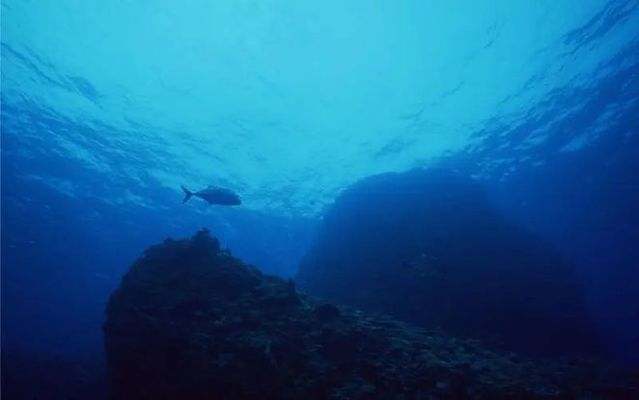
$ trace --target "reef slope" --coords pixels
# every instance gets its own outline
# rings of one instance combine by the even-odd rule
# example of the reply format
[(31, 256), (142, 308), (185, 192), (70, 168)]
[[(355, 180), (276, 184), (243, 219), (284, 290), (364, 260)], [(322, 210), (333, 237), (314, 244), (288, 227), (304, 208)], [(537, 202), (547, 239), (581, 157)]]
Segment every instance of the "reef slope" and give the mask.
[[(584, 375), (583, 367), (533, 362), (512, 353), (491, 352), (472, 341), (454, 339), (440, 333), (413, 328), (381, 316), (367, 316), (358, 311), (323, 303), (298, 292), (292, 282), (265, 275), (252, 266), (246, 265), (220, 248), (218, 241), (203, 230), (187, 240), (170, 240), (152, 247), (132, 266), (111, 298), (107, 308), (107, 319), (104, 327), (111, 399), (425, 399), (440, 398), (489, 399), (574, 398), (584, 394), (597, 398), (596, 378)], [(619, 395), (628, 395), (627, 389), (617, 389)]]
[(301, 263), (296, 280), (304, 291), (332, 302), (348, 305), (370, 312), (381, 312), (428, 329), (438, 328), (455, 336), (481, 340), (495, 349), (522, 352), (538, 356), (599, 355), (601, 351), (598, 337), (572, 266), (548, 243), (506, 219), (493, 205), (479, 182), (453, 172), (439, 169), (417, 169), (403, 173), (388, 173), (363, 179), (345, 190), (326, 213), (316, 239)]

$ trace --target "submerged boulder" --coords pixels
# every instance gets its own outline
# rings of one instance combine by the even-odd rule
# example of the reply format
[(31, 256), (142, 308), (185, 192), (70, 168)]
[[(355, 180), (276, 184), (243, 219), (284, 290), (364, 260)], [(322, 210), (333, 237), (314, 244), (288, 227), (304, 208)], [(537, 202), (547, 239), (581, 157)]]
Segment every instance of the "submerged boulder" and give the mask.
[(583, 371), (575, 366), (535, 363), (510, 353), (490, 352), (474, 342), (450, 338), (438, 332), (415, 329), (387, 318), (366, 316), (360, 312), (312, 299), (298, 292), (293, 282), (269, 276), (231, 256), (204, 230), (188, 240), (170, 240), (150, 248), (130, 269), (110, 299), (104, 328), (111, 399), (274, 399), (415, 399), (448, 398), (486, 399), (503, 398), (558, 398), (596, 391), (592, 377), (580, 378)]
[(386, 174), (364, 179), (341, 194), (325, 217), (317, 238), (302, 262), (297, 277), (300, 287), (327, 300), (356, 307), (366, 311), (379, 312), (429, 328), (440, 328), (450, 334), (481, 339), (499, 348), (539, 354), (596, 354), (599, 350), (597, 338), (571, 267), (549, 244), (506, 220), (490, 205), (480, 185), (471, 179), (441, 170), (414, 170), (404, 174)]

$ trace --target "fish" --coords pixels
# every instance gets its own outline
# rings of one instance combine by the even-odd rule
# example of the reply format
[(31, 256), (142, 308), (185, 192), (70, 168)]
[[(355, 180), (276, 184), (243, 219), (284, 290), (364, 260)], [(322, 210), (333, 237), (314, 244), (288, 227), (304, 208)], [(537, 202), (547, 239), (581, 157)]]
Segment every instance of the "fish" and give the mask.
[(180, 186), (186, 195), (183, 200), (183, 204), (187, 202), (192, 196), (198, 197), (213, 205), (218, 205), (233, 206), (242, 204), (241, 200), (238, 194), (229, 189), (218, 187), (211, 185), (211, 186), (196, 192), (191, 191), (184, 186)]

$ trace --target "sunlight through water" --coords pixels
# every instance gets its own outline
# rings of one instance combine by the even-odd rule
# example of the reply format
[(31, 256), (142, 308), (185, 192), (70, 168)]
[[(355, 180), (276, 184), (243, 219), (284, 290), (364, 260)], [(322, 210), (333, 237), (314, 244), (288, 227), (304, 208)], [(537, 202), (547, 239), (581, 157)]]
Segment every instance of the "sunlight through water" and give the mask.
[[(586, 99), (579, 94), (596, 92), (599, 82), (637, 67), (637, 56), (639, 13), (636, 1), (583, 0), (577, 8), (573, 1), (357, 1), (136, 1), (2, 1), (2, 82), (3, 134), (24, 145), (15, 157), (33, 160), (42, 156), (67, 159), (91, 178), (70, 177), (42, 163), (23, 171), (23, 178), (40, 180), (70, 196), (91, 193), (108, 202), (131, 202), (153, 208), (156, 200), (144, 193), (158, 187), (180, 197), (180, 183), (196, 188), (218, 183), (240, 192), (248, 209), (291, 215), (316, 215), (346, 186), (367, 175), (421, 166), (457, 151), (480, 155), (508, 148), (508, 157), (490, 159), (476, 173), (517, 168), (520, 162), (543, 163), (543, 157), (532, 150), (561, 135), (552, 145), (556, 151), (576, 151), (595, 139), (609, 123), (638, 101), (636, 96), (625, 96), (623, 102), (609, 104), (606, 113), (584, 125), (584, 131), (553, 132), (562, 121), (584, 112)], [(562, 112), (545, 117), (561, 101)]]

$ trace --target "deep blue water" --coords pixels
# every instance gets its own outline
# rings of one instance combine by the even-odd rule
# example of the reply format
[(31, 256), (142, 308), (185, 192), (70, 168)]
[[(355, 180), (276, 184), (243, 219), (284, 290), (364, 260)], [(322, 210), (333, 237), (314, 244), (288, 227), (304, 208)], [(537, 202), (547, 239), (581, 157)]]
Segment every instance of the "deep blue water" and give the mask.
[[(319, 2), (275, 1), (20, 1), (2, 1), (2, 352), (89, 356), (102, 353), (101, 327), (105, 302), (127, 268), (145, 247), (169, 236), (181, 237), (205, 225), (235, 254), (270, 273), (293, 276), (325, 210), (341, 190), (369, 175), (438, 164), (480, 180), (505, 216), (546, 238), (577, 266), (579, 280), (610, 354), (620, 361), (639, 364), (639, 158), (639, 3), (633, 0), (487, 1), (323, 1)], [(233, 189), (244, 198), (242, 207), (226, 208), (195, 201), (182, 205), (181, 183), (197, 189), (213, 183)]]

